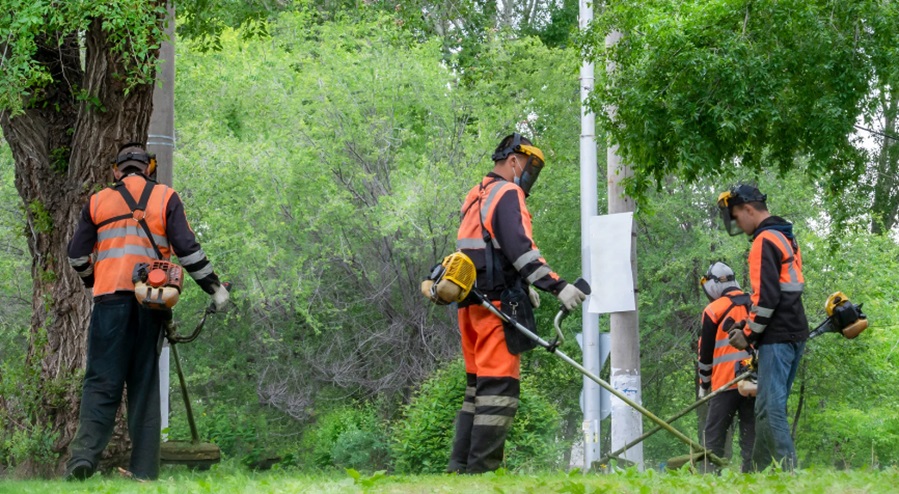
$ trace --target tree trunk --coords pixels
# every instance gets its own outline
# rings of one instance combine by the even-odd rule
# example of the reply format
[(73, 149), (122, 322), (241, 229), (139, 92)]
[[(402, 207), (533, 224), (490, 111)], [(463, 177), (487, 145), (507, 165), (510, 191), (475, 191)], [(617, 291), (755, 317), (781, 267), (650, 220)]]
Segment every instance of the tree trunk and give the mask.
[[(67, 261), (67, 244), (73, 233), (82, 207), (91, 193), (112, 180), (110, 162), (119, 145), (130, 140), (145, 141), (152, 107), (152, 85), (137, 85), (126, 96), (122, 74), (126, 73), (120, 56), (112, 52), (102, 29), (102, 19), (94, 19), (85, 33), (62, 33), (47, 38), (34, 57), (49, 70), (54, 82), (32, 94), (24, 112), (14, 116), (5, 111), (0, 114), (0, 124), (15, 160), (16, 186), (26, 208), (29, 248), (32, 256), (33, 310), (26, 363), (39, 377), (34, 403), (24, 405), (31, 411), (27, 426), (36, 433), (49, 433), (55, 435), (52, 449), (57, 455), (48, 465), (38, 459), (18, 465), (21, 474), (46, 476), (59, 473), (78, 423), (81, 371), (85, 365), (87, 329), (91, 310), (91, 299)], [(121, 450), (123, 438), (113, 438), (110, 451)], [(85, 61), (82, 70), (79, 34), (83, 35)]]
[[(881, 136), (879, 139), (881, 146), (875, 158), (874, 169), (875, 176), (873, 208), (874, 216), (871, 225), (871, 232), (878, 235), (889, 232), (896, 223), (899, 215), (899, 193), (896, 189), (899, 179), (899, 143), (891, 138)], [(896, 136), (899, 129), (899, 88), (882, 88), (883, 93), (880, 98), (883, 121), (883, 133), (890, 136)]]

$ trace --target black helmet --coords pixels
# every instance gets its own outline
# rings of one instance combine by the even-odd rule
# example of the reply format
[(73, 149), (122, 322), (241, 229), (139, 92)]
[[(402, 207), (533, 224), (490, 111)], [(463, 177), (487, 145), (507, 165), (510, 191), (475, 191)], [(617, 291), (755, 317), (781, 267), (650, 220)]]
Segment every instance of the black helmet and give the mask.
[(718, 208), (729, 208), (733, 206), (746, 203), (757, 202), (766, 203), (767, 196), (761, 193), (757, 187), (747, 184), (737, 184), (719, 195), (718, 202)]
[(719, 194), (717, 205), (726, 230), (732, 237), (742, 233), (739, 228), (734, 231), (731, 213), (731, 207), (742, 204), (758, 202), (764, 204), (766, 203), (767, 196), (761, 193), (757, 187), (747, 184), (736, 184), (728, 190)]

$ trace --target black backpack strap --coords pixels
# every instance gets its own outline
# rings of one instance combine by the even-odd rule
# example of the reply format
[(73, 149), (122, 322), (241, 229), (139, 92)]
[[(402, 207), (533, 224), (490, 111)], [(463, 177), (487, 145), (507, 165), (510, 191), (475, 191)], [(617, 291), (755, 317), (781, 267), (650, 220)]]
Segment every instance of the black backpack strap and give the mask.
[[(727, 316), (732, 309), (737, 306), (744, 306), (749, 312), (751, 305), (751, 299), (749, 295), (745, 293), (742, 293), (738, 295), (729, 295), (725, 294), (724, 296), (728, 298), (731, 302), (727, 309), (723, 313), (721, 317), (718, 322), (718, 324), (726, 320)], [(746, 301), (737, 299), (745, 299)]]
[[(114, 189), (119, 192), (130, 209), (132, 214), (118, 216), (102, 222), (98, 226), (123, 219), (131, 218), (136, 220), (143, 229), (159, 260), (165, 259), (164, 258), (153, 237), (153, 235), (145, 219), (145, 212), (149, 199), (156, 184), (152, 180), (147, 180), (139, 201), (136, 202), (133, 197), (127, 189), (123, 182), (118, 182)], [(135, 214), (138, 210), (141, 214)]]
[[(496, 259), (496, 255), (493, 244), (492, 237), (484, 224), (482, 212), (482, 196), (480, 193), (477, 200), (478, 208), (478, 217), (480, 222), (482, 233), (482, 237), (485, 243), (485, 253), (487, 284), (486, 290), (494, 291), (495, 285), (495, 279), (502, 276), (500, 265)], [(487, 187), (496, 182), (505, 181), (501, 179), (496, 178), (485, 184), (481, 184), (481, 192), (483, 192)]]

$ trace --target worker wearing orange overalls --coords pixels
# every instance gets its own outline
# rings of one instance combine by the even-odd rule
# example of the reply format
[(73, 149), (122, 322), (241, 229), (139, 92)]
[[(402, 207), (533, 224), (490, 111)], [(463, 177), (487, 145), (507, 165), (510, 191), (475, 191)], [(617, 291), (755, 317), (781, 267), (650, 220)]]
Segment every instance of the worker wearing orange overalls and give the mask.
[(127, 383), (127, 419), (132, 448), (129, 472), (138, 479), (158, 478), (161, 431), (157, 349), (162, 337), (163, 323), (171, 317), (170, 312), (146, 308), (137, 302), (132, 275), (135, 264), (167, 259), (173, 254), (177, 255), (183, 269), (212, 297), (217, 309), (223, 308), (229, 297), (189, 226), (178, 194), (170, 187), (156, 183), (149, 178), (155, 169), (155, 157), (147, 153), (141, 143), (128, 143), (118, 150), (114, 164), (115, 185), (93, 194), (83, 209), (73, 237), (68, 246), (69, 262), (93, 296), (93, 307), (88, 337), (87, 360), (77, 432), (71, 446), (72, 455), (67, 464), (66, 478), (81, 480), (90, 477), (97, 469), (100, 456), (111, 438), (123, 390)]
[[(712, 391), (718, 391), (735, 378), (741, 361), (749, 357), (748, 352), (730, 346), (727, 330), (737, 321), (746, 319), (751, 301), (750, 296), (742, 291), (731, 268), (723, 263), (713, 263), (701, 280), (701, 285), (710, 302), (703, 311), (698, 360), (699, 390), (700, 398)], [(703, 434), (703, 445), (719, 457), (724, 457), (727, 434), (735, 416), (739, 415), (739, 425), (742, 471), (746, 473), (751, 471), (753, 442), (755, 437), (754, 397), (740, 395), (736, 383), (729, 388), (711, 398)]]
[[(534, 287), (554, 294), (569, 311), (575, 308), (587, 297), (579, 289), (563, 280), (549, 267), (533, 241), (531, 216), (525, 205), (525, 199), (544, 164), (543, 153), (527, 139), (516, 133), (503, 138), (493, 154), (494, 168), (481, 182), (470, 190), (462, 205), (462, 219), (456, 247), (471, 258), (477, 270), (477, 288), (499, 308), (501, 294), (508, 289), (518, 289), (527, 294), (524, 299), (535, 307), (539, 306), (539, 297)], [(509, 351), (501, 319), (490, 312), (471, 297), (459, 304), (458, 314), (467, 379), (465, 396), (455, 424), (455, 434), (448, 472), (479, 473), (496, 470), (502, 465), (505, 440), (518, 407), (520, 392), (520, 356)]]

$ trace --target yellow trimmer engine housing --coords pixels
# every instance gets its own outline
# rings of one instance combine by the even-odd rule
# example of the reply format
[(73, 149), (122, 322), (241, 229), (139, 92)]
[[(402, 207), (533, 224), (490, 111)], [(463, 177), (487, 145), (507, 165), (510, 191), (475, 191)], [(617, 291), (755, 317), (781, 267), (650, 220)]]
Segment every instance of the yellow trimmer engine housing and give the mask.
[(462, 302), (469, 294), (476, 280), (476, 269), (470, 258), (462, 252), (456, 252), (444, 258), (441, 264), (434, 266), (429, 275), (421, 284), (421, 292), (426, 298), (439, 305), (445, 305), (455, 302)]
[(843, 292), (834, 292), (827, 300), (825, 304), (825, 309), (827, 316), (831, 319), (833, 327), (841, 333), (848, 339), (854, 339), (869, 326), (866, 315), (862, 311), (862, 304), (857, 305), (853, 304)]
[(171, 262), (158, 260), (147, 263), (138, 263), (133, 269), (132, 280), (135, 286), (135, 297), (142, 306), (153, 309), (171, 309), (179, 300), (183, 279), (182, 267)]
[(746, 397), (755, 397), (757, 394), (757, 361), (754, 355), (740, 361), (736, 367), (736, 373), (741, 374), (750, 370), (752, 373), (749, 377), (738, 382), (737, 388), (740, 395)]

